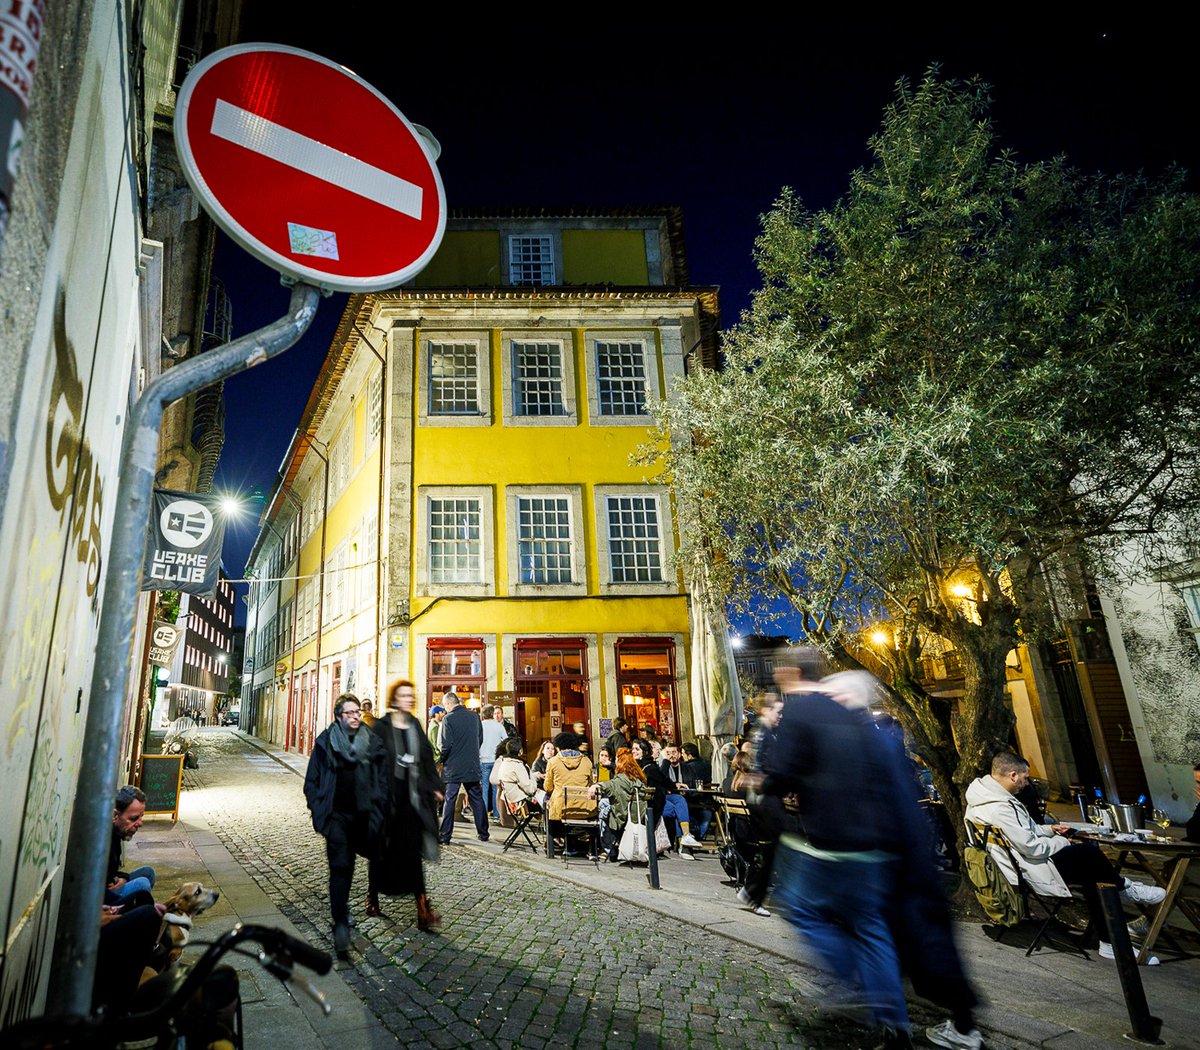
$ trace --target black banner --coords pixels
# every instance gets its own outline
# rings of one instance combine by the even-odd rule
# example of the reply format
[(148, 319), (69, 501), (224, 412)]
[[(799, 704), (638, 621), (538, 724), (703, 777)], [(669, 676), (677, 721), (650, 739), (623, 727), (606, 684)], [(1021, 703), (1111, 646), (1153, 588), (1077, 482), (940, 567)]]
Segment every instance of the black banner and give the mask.
[(152, 527), (144, 565), (142, 590), (167, 591), (175, 590), (206, 597), (216, 594), (223, 546), (224, 520), (218, 515), (219, 499), (214, 496), (157, 489), (154, 491)]

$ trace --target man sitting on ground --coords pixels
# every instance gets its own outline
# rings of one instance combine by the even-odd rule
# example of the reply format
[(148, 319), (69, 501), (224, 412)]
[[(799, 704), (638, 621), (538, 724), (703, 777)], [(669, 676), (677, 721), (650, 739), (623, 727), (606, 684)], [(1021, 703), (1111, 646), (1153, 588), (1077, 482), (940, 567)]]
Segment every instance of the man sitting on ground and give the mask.
[[(966, 818), (970, 823), (998, 828), (1010, 844), (1028, 884), (1035, 893), (1044, 896), (1070, 897), (1068, 885), (1079, 886), (1084, 896), (1093, 929), (1102, 936), (1106, 928), (1097, 885), (1106, 882), (1119, 886), (1123, 901), (1152, 906), (1164, 900), (1165, 890), (1122, 878), (1095, 843), (1072, 842), (1064, 835), (1071, 829), (1061, 824), (1039, 825), (1015, 797), (1029, 782), (1029, 762), (1006, 750), (994, 757), (989, 775), (978, 778), (968, 788)], [(1010, 883), (1018, 882), (1006, 852), (998, 846), (989, 846), (989, 852)], [(1101, 939), (1098, 952), (1102, 958), (1113, 958), (1112, 946)]]
[(128, 784), (117, 791), (114, 803), (110, 849), (106, 878), (105, 903), (109, 905), (137, 905), (154, 903), (150, 894), (156, 878), (154, 868), (147, 866), (140, 867), (131, 872), (121, 871), (124, 843), (132, 839), (142, 825), (145, 811), (146, 795), (136, 787)]

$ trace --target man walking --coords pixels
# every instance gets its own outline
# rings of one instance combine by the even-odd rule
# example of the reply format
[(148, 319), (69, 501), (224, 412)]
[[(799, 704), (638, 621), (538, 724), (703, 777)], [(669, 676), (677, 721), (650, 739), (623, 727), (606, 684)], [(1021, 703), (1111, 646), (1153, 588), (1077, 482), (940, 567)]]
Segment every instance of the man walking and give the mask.
[(460, 703), (457, 696), (448, 692), (443, 699), (447, 712), (442, 722), (439, 738), (445, 794), (440, 840), (443, 845), (450, 845), (454, 823), (454, 806), (460, 787), (465, 788), (480, 841), (486, 842), (490, 838), (488, 820), (481, 785), (482, 775), (479, 755), (483, 739), (482, 723), (478, 715)]
[(349, 899), (356, 855), (367, 857), (382, 827), (389, 787), (388, 757), (377, 735), (362, 725), (362, 710), (354, 694), (342, 694), (334, 706), (335, 721), (317, 737), (308, 765), (304, 790), (315, 830), (325, 838), (329, 871), (329, 890), (335, 949), (343, 959), (350, 948)]
[(884, 1049), (912, 1047), (898, 955), (888, 920), (902, 846), (889, 815), (890, 769), (879, 734), (861, 713), (843, 708), (814, 681), (820, 654), (814, 650), (796, 650), (776, 658), (776, 677), (785, 701), (775, 743), (766, 756), (761, 792), (777, 796), (796, 792), (804, 837), (784, 833), (775, 859), (779, 904), (827, 970), (859, 993), (883, 1032)]

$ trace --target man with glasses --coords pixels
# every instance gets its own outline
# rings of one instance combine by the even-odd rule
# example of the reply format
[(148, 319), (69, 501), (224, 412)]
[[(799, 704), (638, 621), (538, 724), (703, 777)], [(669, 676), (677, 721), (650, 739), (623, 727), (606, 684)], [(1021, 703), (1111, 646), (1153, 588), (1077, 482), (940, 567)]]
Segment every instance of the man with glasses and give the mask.
[(308, 765), (304, 789), (315, 830), (325, 838), (329, 871), (329, 890), (335, 948), (340, 958), (347, 956), (350, 945), (349, 897), (356, 855), (367, 857), (382, 828), (388, 791), (388, 757), (377, 735), (362, 725), (362, 707), (354, 694), (340, 695), (334, 706), (335, 721), (317, 738)]

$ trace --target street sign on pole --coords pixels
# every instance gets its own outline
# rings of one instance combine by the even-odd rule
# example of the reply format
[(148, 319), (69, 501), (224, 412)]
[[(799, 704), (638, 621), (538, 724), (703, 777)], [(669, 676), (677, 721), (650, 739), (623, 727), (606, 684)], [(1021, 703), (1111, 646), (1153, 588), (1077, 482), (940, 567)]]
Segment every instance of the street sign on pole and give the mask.
[(215, 221), (239, 244), (276, 271), (327, 289), (365, 293), (395, 287), (423, 269), (440, 245), (446, 222), (445, 194), (429, 143), (388, 99), (350, 71), (319, 56), (280, 44), (245, 44), (222, 49), (204, 59), (191, 72), (179, 93), (174, 124), (178, 151), (187, 180)]

